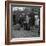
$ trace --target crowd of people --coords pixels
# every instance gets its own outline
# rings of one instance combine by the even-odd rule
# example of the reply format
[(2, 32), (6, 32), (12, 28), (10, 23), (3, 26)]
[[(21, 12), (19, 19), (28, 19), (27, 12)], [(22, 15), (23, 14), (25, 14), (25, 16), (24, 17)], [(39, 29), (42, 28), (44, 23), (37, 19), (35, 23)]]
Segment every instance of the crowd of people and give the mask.
[(24, 30), (30, 30), (30, 27), (33, 27), (35, 24), (35, 16), (34, 15), (36, 14), (32, 13), (28, 14), (23, 13), (17, 16), (15, 13), (13, 16), (13, 24), (16, 25), (18, 24), (19, 26), (17, 27), (21, 26), (19, 27), (24, 28)]

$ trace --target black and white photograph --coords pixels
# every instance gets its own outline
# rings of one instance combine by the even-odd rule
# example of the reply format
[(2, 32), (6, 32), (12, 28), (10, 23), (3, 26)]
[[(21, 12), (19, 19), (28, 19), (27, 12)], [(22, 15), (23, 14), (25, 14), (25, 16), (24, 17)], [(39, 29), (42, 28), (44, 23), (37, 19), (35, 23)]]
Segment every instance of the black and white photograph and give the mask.
[(7, 2), (6, 3), (6, 8), (5, 6), (6, 12), (5, 11), (6, 15), (5, 17), (6, 23), (6, 27), (5, 25), (6, 28), (6, 30), (5, 37), (6, 35), (5, 40), (6, 40), (5, 43), (8, 44), (21, 44), (32, 43), (36, 43), (45, 42), (45, 3), (35, 2), (25, 2), (19, 1), (21, 2), (17, 1), (9, 1)]
[(33, 37), (40, 37), (40, 7), (36, 6), (27, 6), (15, 5), (11, 5), (11, 37), (14, 38), (20, 38)]

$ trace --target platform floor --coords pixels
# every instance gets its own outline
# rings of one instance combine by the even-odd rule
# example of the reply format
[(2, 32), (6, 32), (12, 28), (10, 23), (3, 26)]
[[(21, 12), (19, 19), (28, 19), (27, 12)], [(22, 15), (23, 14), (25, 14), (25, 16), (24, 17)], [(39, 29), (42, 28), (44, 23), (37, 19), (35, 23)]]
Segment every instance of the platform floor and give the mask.
[(11, 32), (12, 39), (13, 38), (18, 38), (29, 37), (39, 37), (41, 35), (38, 35), (38, 32), (39, 28), (37, 28), (30, 30), (25, 30), (22, 28), (19, 30), (15, 30), (13, 26)]

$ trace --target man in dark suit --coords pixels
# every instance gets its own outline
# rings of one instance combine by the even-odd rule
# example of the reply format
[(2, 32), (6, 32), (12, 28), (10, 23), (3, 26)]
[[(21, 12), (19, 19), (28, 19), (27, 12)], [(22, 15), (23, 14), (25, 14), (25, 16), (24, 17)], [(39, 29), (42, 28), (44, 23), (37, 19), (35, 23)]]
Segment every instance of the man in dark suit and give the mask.
[(16, 16), (14, 13), (13, 18), (13, 25), (16, 25), (16, 18), (15, 20)]

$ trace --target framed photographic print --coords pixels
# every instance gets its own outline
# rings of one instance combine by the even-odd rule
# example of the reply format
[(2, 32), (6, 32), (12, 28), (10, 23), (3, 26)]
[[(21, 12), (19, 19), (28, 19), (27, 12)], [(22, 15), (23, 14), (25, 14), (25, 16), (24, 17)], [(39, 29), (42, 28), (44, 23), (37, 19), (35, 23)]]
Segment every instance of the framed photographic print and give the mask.
[(32, 43), (36, 43), (45, 42), (45, 3), (39, 2), (28, 2), (24, 1), (26, 2), (22, 1), (24, 2), (20, 1), (6, 1), (5, 4), (6, 8), (5, 9), (6, 16), (5, 17), (5, 22), (6, 26), (5, 27), (6, 31), (5, 36), (5, 44), (21, 44)]

